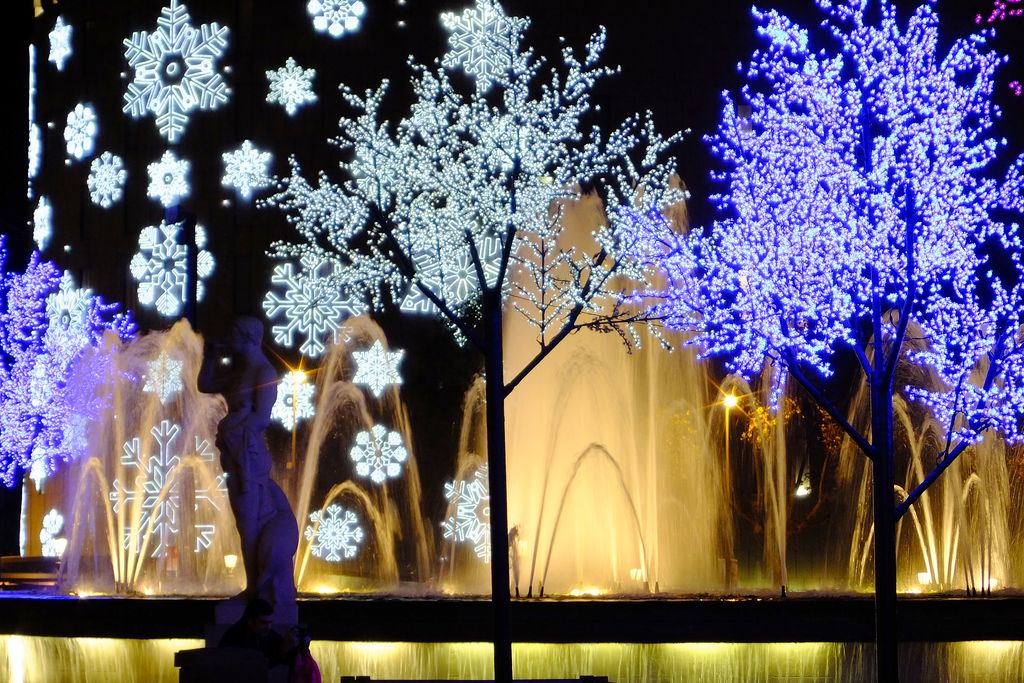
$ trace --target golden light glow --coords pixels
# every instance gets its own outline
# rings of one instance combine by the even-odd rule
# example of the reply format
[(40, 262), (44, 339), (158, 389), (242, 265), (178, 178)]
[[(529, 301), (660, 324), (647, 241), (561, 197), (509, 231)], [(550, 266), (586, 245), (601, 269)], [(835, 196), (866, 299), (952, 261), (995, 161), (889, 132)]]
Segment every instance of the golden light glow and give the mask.
[(729, 393), (724, 396), (722, 401), (723, 405), (726, 409), (731, 409), (736, 407), (738, 403), (738, 398), (735, 394)]
[(238, 560), (238, 556), (234, 554), (225, 554), (223, 560), (224, 558), (224, 564), (226, 568), (229, 572), (233, 571), (237, 565)]

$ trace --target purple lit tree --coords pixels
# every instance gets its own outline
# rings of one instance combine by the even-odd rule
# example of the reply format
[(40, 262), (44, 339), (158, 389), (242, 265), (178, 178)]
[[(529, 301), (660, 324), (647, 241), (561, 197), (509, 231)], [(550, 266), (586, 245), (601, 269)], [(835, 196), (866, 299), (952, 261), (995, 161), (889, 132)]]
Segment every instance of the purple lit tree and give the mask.
[[(334, 185), (324, 173), (311, 185), (295, 163), (282, 191), (268, 201), (285, 211), (302, 238), (298, 244), (277, 244), (272, 256), (332, 265), (327, 284), (378, 309), (392, 304), (407, 312), (438, 316), (484, 356), (492, 547), (492, 591), (495, 609), (495, 676), (506, 681), (512, 674), (508, 611), (510, 589), (505, 481), (504, 401), (506, 396), (568, 335), (584, 327), (628, 326), (629, 316), (616, 305), (625, 280), (646, 281), (655, 269), (629, 259), (629, 212), (660, 211), (683, 197), (670, 183), (671, 166), (661, 159), (671, 140), (657, 135), (649, 117), (633, 117), (611, 133), (582, 127), (594, 85), (614, 71), (598, 64), (605, 40), (603, 30), (593, 35), (581, 56), (568, 47), (561, 54), (564, 68), (550, 68), (520, 41), (529, 21), (509, 16), (492, 0), (479, 0), (462, 13), (442, 15), (452, 46), (435, 71), (413, 63), (412, 89), (415, 99), (408, 114), (394, 125), (380, 118), (387, 82), (361, 95), (345, 88), (342, 93), (355, 116), (341, 120), (338, 144), (345, 154), (343, 183)], [(537, 329), (535, 354), (522, 368), (504, 368), (503, 315), (522, 315)], [(606, 211), (576, 236), (566, 231), (566, 206), (583, 196), (582, 186), (599, 187)]]
[[(1024, 413), (1024, 332), (1020, 226), (1006, 222), (1021, 213), (1024, 156), (1009, 164), (999, 157), (1005, 142), (994, 135), (993, 74), (1004, 58), (987, 48), (987, 33), (958, 40), (940, 54), (939, 19), (931, 4), (920, 7), (904, 22), (886, 0), (819, 0), (827, 49), (812, 48), (812, 34), (776, 11), (753, 11), (762, 47), (754, 52), (746, 72), (748, 83), (736, 97), (727, 93), (718, 131), (707, 140), (726, 169), (714, 176), (725, 188), (714, 200), (723, 217), (708, 230), (672, 240), (650, 233), (651, 220), (636, 227), (651, 251), (662, 250), (658, 259), (672, 286), (655, 294), (652, 314), (685, 331), (704, 354), (725, 356), (731, 369), (750, 378), (768, 365), (774, 370), (774, 401), (788, 378), (796, 379), (872, 461), (878, 680), (896, 680), (896, 522), (948, 466), (990, 429), (1019, 441)], [(927, 406), (948, 432), (932, 471), (901, 501), (894, 490), (893, 399), (895, 390)], [(870, 390), (871, 424), (859, 431), (832, 400), (828, 382), (842, 363), (858, 363)], [(929, 366), (941, 380), (941, 388), (896, 386), (897, 362)]]
[(53, 473), (61, 462), (68, 462), (83, 450), (90, 417), (69, 399), (68, 384), (76, 362), (87, 347), (97, 344), (105, 331), (111, 330), (122, 340), (130, 338), (136, 331), (131, 316), (116, 313), (117, 305), (107, 305), (87, 289), (77, 289), (70, 275), (33, 253), (24, 273), (1, 272), (7, 253), (0, 247), (0, 361), (3, 371), (0, 389), (0, 477), (8, 487), (16, 485), (22, 472), (29, 472), (38, 482)]

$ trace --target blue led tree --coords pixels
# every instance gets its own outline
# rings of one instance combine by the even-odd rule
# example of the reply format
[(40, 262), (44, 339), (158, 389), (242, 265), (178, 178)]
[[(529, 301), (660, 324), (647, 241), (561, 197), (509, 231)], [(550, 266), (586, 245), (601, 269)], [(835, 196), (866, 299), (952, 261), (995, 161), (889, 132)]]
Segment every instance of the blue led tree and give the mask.
[(0, 241), (0, 390), (0, 478), (9, 488), (17, 483), (19, 474), (30, 471), (38, 480), (53, 473), (61, 462), (67, 462), (83, 450), (89, 418), (69, 396), (69, 384), (76, 362), (87, 347), (98, 344), (105, 330), (112, 330), (123, 340), (133, 336), (135, 329), (131, 316), (116, 313), (118, 306), (106, 304), (87, 289), (76, 288), (71, 276), (33, 252), (24, 273), (9, 273), (3, 270), (6, 254)]
[[(550, 68), (520, 43), (529, 21), (509, 16), (494, 1), (479, 0), (460, 15), (443, 16), (452, 48), (435, 70), (412, 63), (414, 101), (408, 114), (394, 125), (380, 118), (387, 82), (361, 95), (345, 87), (343, 97), (356, 114), (341, 121), (337, 142), (345, 154), (343, 182), (335, 184), (323, 173), (312, 185), (295, 164), (281, 191), (267, 202), (282, 209), (303, 239), (299, 244), (276, 244), (272, 256), (332, 264), (330, 285), (379, 308), (394, 304), (406, 312), (437, 315), (484, 355), (492, 546), (492, 591), (496, 614), (495, 671), (497, 678), (511, 678), (511, 650), (507, 614), (510, 590), (505, 475), (504, 398), (567, 336), (580, 328), (629, 323), (629, 316), (615, 305), (626, 280), (645, 281), (655, 270), (629, 259), (630, 212), (660, 211), (683, 197), (670, 183), (671, 166), (661, 158), (671, 140), (657, 135), (649, 117), (634, 117), (609, 134), (581, 123), (591, 108), (590, 93), (596, 82), (614, 71), (598, 64), (605, 40), (603, 30), (592, 37), (581, 56), (568, 47), (562, 53), (563, 68)], [(537, 328), (535, 355), (525, 366), (507, 374), (503, 362), (502, 316), (521, 314)], [(566, 206), (581, 197), (583, 184), (599, 187), (606, 209), (578, 236), (566, 234)]]
[[(1008, 222), (1021, 212), (1024, 156), (1009, 164), (999, 157), (1005, 141), (994, 136), (993, 73), (1005, 59), (987, 48), (987, 33), (956, 41), (940, 51), (939, 18), (930, 4), (920, 7), (904, 22), (886, 0), (819, 0), (827, 49), (812, 48), (812, 34), (779, 13), (753, 10), (762, 47), (753, 53), (739, 97), (727, 93), (718, 130), (708, 140), (725, 169), (715, 176), (725, 189), (715, 200), (722, 216), (709, 230), (671, 241), (650, 233), (651, 220), (636, 226), (672, 283), (653, 312), (692, 334), (690, 340), (708, 355), (725, 355), (731, 369), (748, 376), (760, 373), (766, 362), (774, 369), (774, 400), (789, 377), (797, 380), (873, 462), (877, 653), (879, 680), (894, 680), (897, 675), (895, 525), (933, 481), (989, 428), (1019, 440), (1024, 408), (1024, 335), (1020, 227)], [(893, 419), (894, 390), (928, 406), (947, 431), (933, 470), (902, 501), (894, 495)], [(871, 424), (859, 431), (832, 400), (827, 380), (847, 361), (859, 364), (870, 390)], [(929, 365), (941, 380), (940, 388), (896, 385), (897, 363)]]

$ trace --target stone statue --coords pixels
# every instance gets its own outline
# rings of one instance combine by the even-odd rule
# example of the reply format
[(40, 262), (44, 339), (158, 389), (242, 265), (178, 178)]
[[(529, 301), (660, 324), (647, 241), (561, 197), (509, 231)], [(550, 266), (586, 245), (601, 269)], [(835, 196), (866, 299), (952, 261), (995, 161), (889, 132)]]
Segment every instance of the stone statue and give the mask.
[[(247, 586), (239, 597), (245, 600), (261, 598), (271, 603), (275, 608), (274, 620), (278, 623), (295, 623), (296, 617), (293, 559), (298, 543), (297, 523), (285, 494), (270, 477), (272, 458), (263, 436), (276, 398), (277, 373), (261, 350), (264, 326), (254, 317), (245, 316), (235, 319), (228, 349), (207, 348), (199, 378), (199, 387), (202, 392), (224, 394), (229, 410), (218, 426), (216, 442), (227, 481), (228, 494), (240, 539)], [(222, 367), (222, 359), (230, 349), (231, 363)]]

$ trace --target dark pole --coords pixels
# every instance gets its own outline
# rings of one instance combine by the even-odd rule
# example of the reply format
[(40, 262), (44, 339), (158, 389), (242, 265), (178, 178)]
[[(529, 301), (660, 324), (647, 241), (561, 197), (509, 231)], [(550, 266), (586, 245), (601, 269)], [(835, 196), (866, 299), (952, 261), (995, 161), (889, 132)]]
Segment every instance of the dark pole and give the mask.
[(884, 683), (898, 681), (898, 624), (896, 582), (896, 561), (892, 403), (891, 381), (882, 376), (872, 376), (870, 380), (872, 423), (872, 439), (874, 447), (873, 474), (873, 489), (876, 626), (876, 650), (877, 682)]
[(186, 273), (185, 294), (183, 303), (184, 315), (194, 331), (198, 331), (197, 320), (197, 302), (199, 289), (198, 270), (198, 248), (196, 244), (196, 216), (179, 205), (166, 208), (163, 221), (168, 224), (177, 223), (181, 224), (181, 240), (186, 249)]
[(494, 680), (511, 682), (513, 673), (512, 660), (512, 641), (510, 621), (510, 600), (509, 540), (507, 517), (507, 483), (504, 404), (504, 381), (501, 294), (500, 289), (484, 291), (485, 359), (485, 375), (487, 442), (492, 556), (491, 561), (491, 583), (494, 624), (493, 642), (494, 646)]

